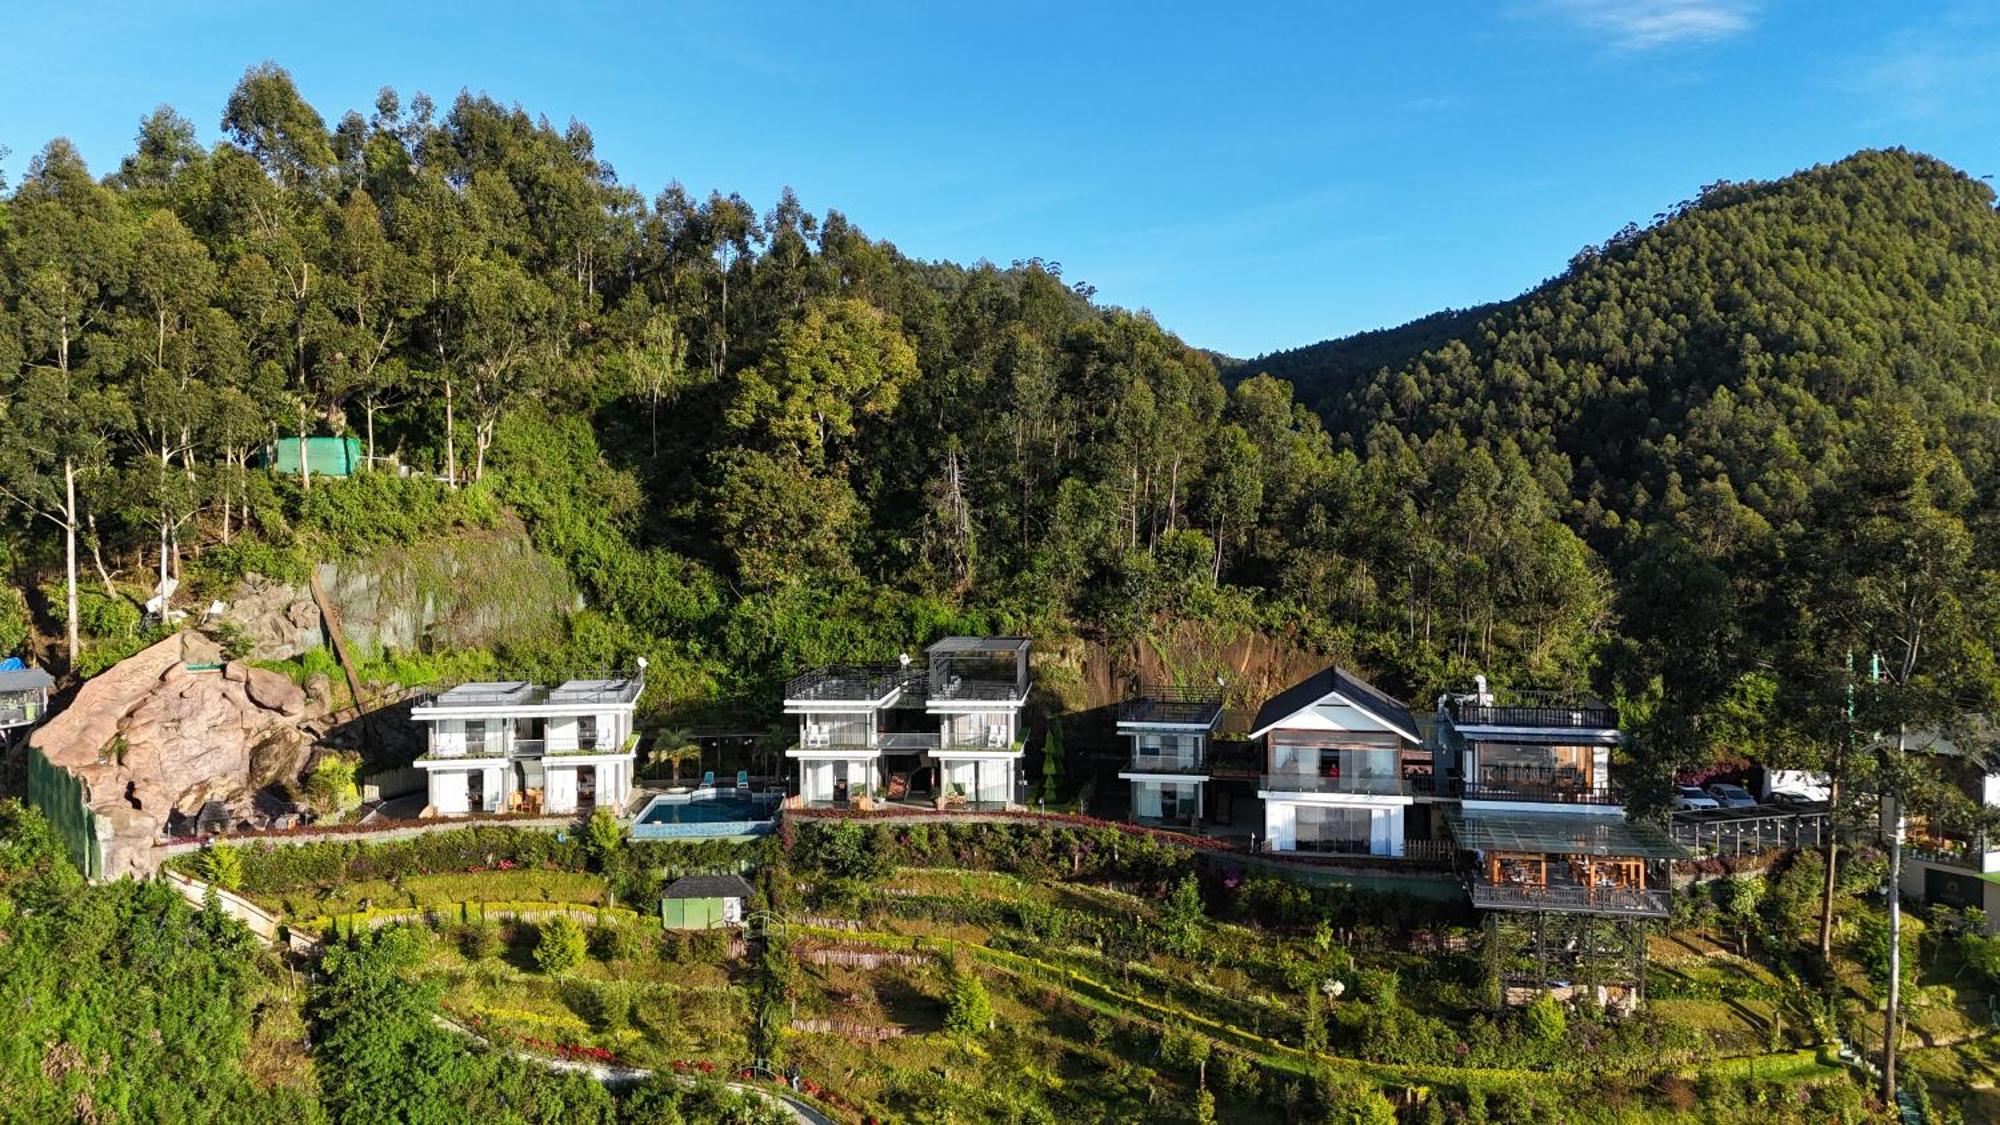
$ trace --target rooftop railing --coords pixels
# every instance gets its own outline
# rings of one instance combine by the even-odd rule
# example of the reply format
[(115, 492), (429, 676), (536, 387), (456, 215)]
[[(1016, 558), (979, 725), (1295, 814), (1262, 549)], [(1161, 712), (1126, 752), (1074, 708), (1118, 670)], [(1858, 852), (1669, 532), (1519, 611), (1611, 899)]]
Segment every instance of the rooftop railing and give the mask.
[(829, 702), (867, 702), (883, 698), (920, 676), (910, 670), (894, 664), (875, 665), (830, 665), (795, 676), (786, 683), (785, 696), (786, 700), (811, 700)]
[(1581, 780), (1565, 780), (1554, 776), (1542, 777), (1498, 776), (1487, 775), (1468, 779), (1446, 779), (1437, 784), (1437, 795), (1458, 797), (1467, 800), (1504, 801), (1557, 804), (1612, 805), (1620, 803), (1608, 785)]
[(1145, 723), (1211, 725), (1220, 717), (1224, 701), (1222, 688), (1213, 685), (1184, 687), (1168, 685), (1145, 685), (1131, 698), (1119, 703), (1116, 719), (1121, 723)]
[(1498, 726), (1535, 728), (1616, 730), (1617, 718), (1613, 708), (1592, 697), (1551, 692), (1518, 692), (1510, 695), (1506, 701), (1482, 702), (1470, 696), (1447, 697), (1446, 710), (1452, 721), (1461, 726)]

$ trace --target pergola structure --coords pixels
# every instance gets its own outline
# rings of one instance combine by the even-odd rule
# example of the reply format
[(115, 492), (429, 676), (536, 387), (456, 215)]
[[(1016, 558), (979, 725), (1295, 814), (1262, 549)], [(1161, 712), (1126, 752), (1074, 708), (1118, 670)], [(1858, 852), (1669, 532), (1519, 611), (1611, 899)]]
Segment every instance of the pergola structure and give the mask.
[(1447, 814), (1447, 824), (1459, 847), (1477, 858), (1465, 881), (1474, 906), (1486, 911), (1487, 948), (1496, 1001), (1517, 1001), (1546, 990), (1566, 995), (1594, 987), (1601, 1003), (1634, 1006), (1643, 996), (1645, 939), (1653, 923), (1670, 915), (1669, 863), (1688, 853), (1653, 826), (1598, 814), (1455, 809)]

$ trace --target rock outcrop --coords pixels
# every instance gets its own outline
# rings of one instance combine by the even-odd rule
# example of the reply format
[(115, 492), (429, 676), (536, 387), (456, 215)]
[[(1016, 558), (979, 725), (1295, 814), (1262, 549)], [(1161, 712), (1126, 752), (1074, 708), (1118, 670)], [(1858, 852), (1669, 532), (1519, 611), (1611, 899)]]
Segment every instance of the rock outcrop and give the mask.
[(192, 817), (210, 799), (225, 803), (234, 820), (250, 815), (256, 794), (267, 787), (296, 781), (311, 763), (314, 742), (302, 725), (314, 712), (307, 693), (283, 675), (233, 662), (216, 668), (213, 644), (198, 634), (185, 632), (161, 641), (85, 682), (69, 705), (34, 732), (31, 743), (52, 765), (63, 767), (84, 783), (87, 803), (99, 819), (105, 877), (150, 874), (156, 864), (153, 844), (175, 811)]
[[(341, 621), (348, 644), (356, 651), (483, 647), (544, 634), (556, 628), (577, 605), (576, 589), (560, 563), (534, 549), (520, 523), (510, 520), (491, 530), (465, 530), (406, 547), (385, 547), (363, 557), (319, 562), (318, 577)], [(323, 624), (307, 583), (289, 584), (249, 573), (228, 596), (220, 622), (243, 639), (249, 659), (287, 660), (324, 643)]]

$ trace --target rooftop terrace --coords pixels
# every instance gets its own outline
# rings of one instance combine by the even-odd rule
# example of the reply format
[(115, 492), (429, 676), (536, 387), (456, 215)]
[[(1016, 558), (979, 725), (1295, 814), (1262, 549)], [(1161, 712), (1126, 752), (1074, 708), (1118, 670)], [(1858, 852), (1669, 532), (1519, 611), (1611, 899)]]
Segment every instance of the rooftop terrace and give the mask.
[(1212, 729), (1220, 719), (1223, 708), (1223, 690), (1220, 686), (1186, 687), (1148, 685), (1140, 688), (1137, 696), (1119, 703), (1116, 721), (1121, 724), (1143, 724), (1166, 725)]

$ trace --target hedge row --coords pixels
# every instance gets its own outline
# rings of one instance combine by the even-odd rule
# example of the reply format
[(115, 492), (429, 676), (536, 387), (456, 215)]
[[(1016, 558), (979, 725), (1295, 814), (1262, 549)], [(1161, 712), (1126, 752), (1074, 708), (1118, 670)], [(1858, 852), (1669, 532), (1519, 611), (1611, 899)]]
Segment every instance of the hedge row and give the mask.
[[(242, 858), (242, 877), (236, 889), (252, 897), (371, 880), (391, 880), (400, 876), (467, 871), (509, 866), (585, 871), (586, 855), (578, 835), (503, 826), (476, 826), (382, 842), (336, 841), (296, 844), (260, 842), (231, 845)], [(201, 852), (173, 858), (170, 868), (195, 875)]]

